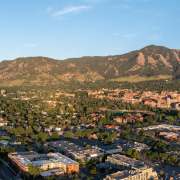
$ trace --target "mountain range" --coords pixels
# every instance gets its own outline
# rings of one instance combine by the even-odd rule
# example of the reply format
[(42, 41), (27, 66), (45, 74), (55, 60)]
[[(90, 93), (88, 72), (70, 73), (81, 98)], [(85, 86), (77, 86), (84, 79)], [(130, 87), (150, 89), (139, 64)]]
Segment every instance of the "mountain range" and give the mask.
[(101, 57), (99, 56), (89, 57), (87, 56), (79, 58), (72, 58), (64, 60), (56, 60), (51, 58), (43, 57), (32, 57), (18, 58), (14, 60), (7, 60), (1, 61), (0, 66), (0, 82), (2, 83), (7, 81), (22, 80), (28, 80), (35, 81), (43, 79), (51, 79), (55, 80), (62, 79), (66, 79), (66, 80), (74, 78), (76, 80), (84, 80), (89, 79), (93, 80), (104, 79), (109, 79), (121, 77), (136, 76), (136, 75), (141, 76), (147, 77), (163, 75), (170, 75), (175, 78), (180, 78), (180, 50), (173, 49), (169, 49), (163, 46), (150, 45), (143, 48), (139, 50), (134, 51), (121, 55), (109, 56), (105, 56)]

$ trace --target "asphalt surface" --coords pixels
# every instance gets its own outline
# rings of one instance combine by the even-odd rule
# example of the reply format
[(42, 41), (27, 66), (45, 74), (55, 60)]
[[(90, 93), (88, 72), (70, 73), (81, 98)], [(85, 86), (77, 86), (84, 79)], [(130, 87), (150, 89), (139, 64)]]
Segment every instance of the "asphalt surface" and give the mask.
[(9, 180), (17, 180), (14, 176), (5, 165), (1, 165), (0, 167), (4, 174), (6, 178), (5, 179), (7, 178)]
[(0, 180), (6, 180), (6, 179), (0, 171)]

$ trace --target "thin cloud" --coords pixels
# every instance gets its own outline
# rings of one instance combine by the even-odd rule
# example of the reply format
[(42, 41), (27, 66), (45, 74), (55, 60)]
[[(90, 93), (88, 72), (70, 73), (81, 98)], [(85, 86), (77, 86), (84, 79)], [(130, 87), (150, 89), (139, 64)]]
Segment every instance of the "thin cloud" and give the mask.
[(129, 5), (123, 4), (121, 4), (116, 7), (119, 9), (130, 9), (131, 7)]
[(135, 34), (126, 34), (128, 35), (123, 35), (123, 37), (130, 38), (131, 37), (135, 37), (137, 35)]
[(58, 16), (65, 14), (72, 13), (77, 13), (81, 11), (82, 10), (91, 8), (91, 6), (87, 6), (81, 5), (83, 6), (70, 6), (66, 7), (62, 10), (54, 13), (51, 15), (55, 17)]
[(118, 36), (120, 34), (118, 33), (114, 33), (114, 35)]
[(33, 47), (38, 45), (36, 44), (26, 44), (22, 46), (26, 47)]
[(49, 6), (46, 11), (49, 13), (52, 11), (53, 6)]
[(152, 40), (156, 40), (156, 41), (161, 39), (162, 37), (163, 36), (159, 36), (155, 34), (155, 35), (152, 36), (147, 39)]

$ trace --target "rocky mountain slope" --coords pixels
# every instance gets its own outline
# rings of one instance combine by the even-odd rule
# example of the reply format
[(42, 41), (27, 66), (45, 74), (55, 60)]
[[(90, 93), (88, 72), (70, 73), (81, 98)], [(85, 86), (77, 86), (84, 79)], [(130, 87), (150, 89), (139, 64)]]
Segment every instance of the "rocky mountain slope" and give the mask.
[(150, 45), (140, 50), (130, 52), (126, 54), (113, 56), (99, 57), (91, 57), (73, 58), (61, 61), (45, 57), (36, 57), (18, 58), (14, 60), (8, 61), (2, 61), (0, 64), (0, 82), (1, 82), (19, 79), (33, 80), (44, 79), (66, 79), (73, 78), (79, 80), (84, 80), (88, 78), (96, 80), (99, 79), (109, 79), (124, 76), (136, 75), (143, 76), (171, 75), (178, 78), (180, 77), (180, 50), (171, 49), (161, 46)]

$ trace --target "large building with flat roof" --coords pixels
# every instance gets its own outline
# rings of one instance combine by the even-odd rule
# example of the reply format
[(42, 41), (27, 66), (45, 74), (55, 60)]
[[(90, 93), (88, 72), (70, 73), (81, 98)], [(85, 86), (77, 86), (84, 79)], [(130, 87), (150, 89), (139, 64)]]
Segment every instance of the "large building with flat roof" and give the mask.
[(112, 155), (107, 157), (106, 164), (107, 165), (111, 167), (115, 168), (119, 170), (129, 170), (133, 168), (134, 169), (138, 169), (145, 166), (143, 162), (127, 157), (123, 155), (118, 154), (114, 154)]
[(96, 145), (91, 147), (93, 148), (107, 154), (120, 153), (122, 150), (122, 148), (117, 146), (111, 145), (99, 145), (101, 146)]
[(116, 173), (111, 174), (106, 176), (107, 177), (102, 180), (149, 180), (150, 178), (154, 179), (157, 178), (157, 173), (152, 171), (154, 170), (153, 169), (147, 166), (142, 162), (119, 154), (114, 154), (112, 155), (107, 157), (106, 164), (106, 165), (116, 169), (121, 170)]
[(57, 150), (57, 151), (66, 155), (67, 156), (71, 156), (71, 152), (86, 150), (87, 149), (71, 142), (67, 141), (55, 141), (57, 142), (52, 142), (48, 143), (49, 145), (50, 146)]
[[(97, 157), (105, 153), (100, 150), (96, 149), (88, 149), (73, 143), (68, 141), (57, 141), (55, 142), (50, 142), (49, 145), (50, 146), (56, 150), (57, 151), (64, 154), (69, 157), (71, 157), (75, 159), (77, 159), (88, 158), (88, 159)], [(108, 148), (108, 147), (109, 146), (105, 147)]]
[(65, 173), (78, 172), (79, 170), (79, 163), (59, 153), (49, 153), (45, 156), (38, 155), (36, 152), (25, 152), (21, 153), (11, 153), (8, 155), (10, 159), (11, 159), (13, 163), (17, 168), (19, 170), (20, 174), (27, 174), (28, 170), (28, 169), (27, 165), (30, 164), (40, 167), (42, 171), (42, 175), (47, 174), (44, 172), (48, 171), (52, 173), (51, 174), (55, 175), (62, 174), (62, 170)]
[(151, 168), (141, 168), (135, 171), (133, 170), (128, 171), (128, 170), (123, 171), (119, 171), (116, 173), (111, 174), (106, 176), (107, 177), (102, 180), (145, 180), (154, 179), (158, 179), (157, 177), (157, 173), (152, 171), (154, 170)]

